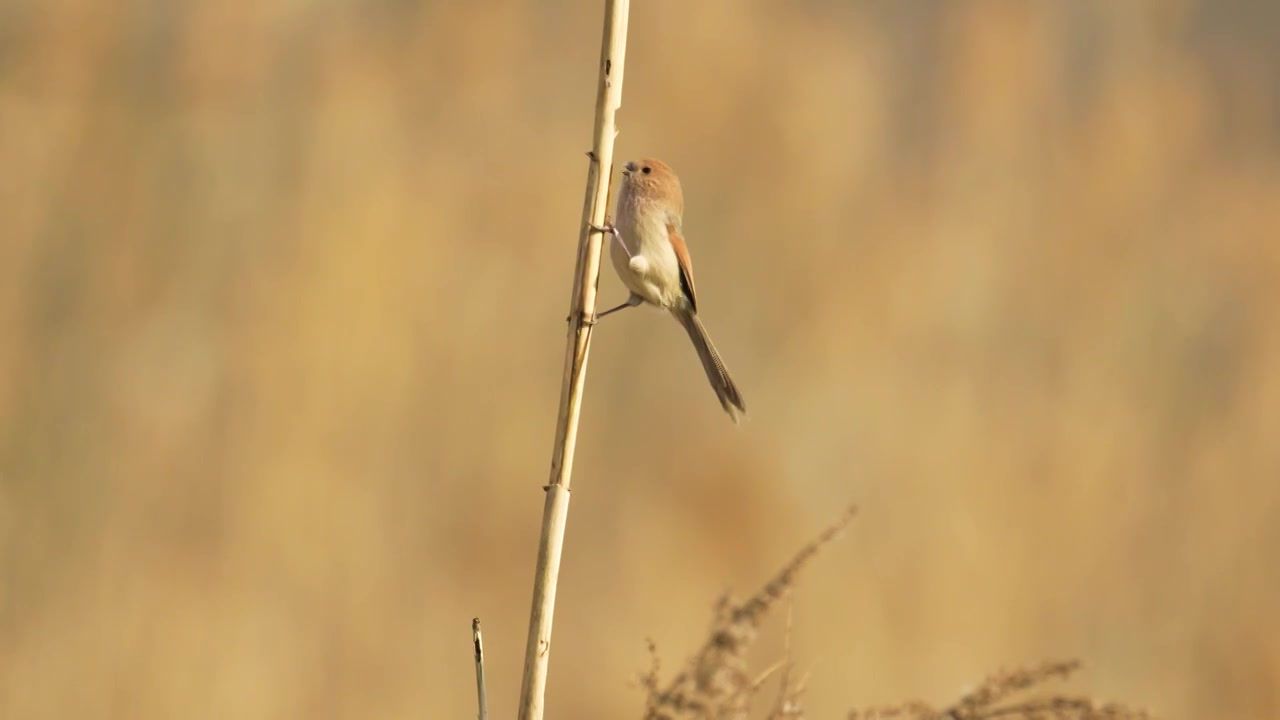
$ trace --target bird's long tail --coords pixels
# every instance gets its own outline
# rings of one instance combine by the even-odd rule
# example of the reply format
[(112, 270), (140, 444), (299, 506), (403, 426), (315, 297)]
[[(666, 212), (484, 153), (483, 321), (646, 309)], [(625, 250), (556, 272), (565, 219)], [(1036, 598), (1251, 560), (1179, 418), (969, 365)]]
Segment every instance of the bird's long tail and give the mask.
[(705, 327), (695, 313), (684, 311), (676, 311), (674, 315), (687, 332), (696, 350), (711, 385), (724, 409), (736, 424), (746, 413), (745, 405), (739, 392), (732, 380), (707, 332)]

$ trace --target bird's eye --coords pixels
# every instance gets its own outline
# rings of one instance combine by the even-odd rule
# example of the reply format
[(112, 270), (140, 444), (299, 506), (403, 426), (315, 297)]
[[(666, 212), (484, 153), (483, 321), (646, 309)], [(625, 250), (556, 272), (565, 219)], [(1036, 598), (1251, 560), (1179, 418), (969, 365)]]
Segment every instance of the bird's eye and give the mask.
[(642, 172), (645, 174), (650, 174), (651, 172), (651, 168), (647, 166), (642, 168)]

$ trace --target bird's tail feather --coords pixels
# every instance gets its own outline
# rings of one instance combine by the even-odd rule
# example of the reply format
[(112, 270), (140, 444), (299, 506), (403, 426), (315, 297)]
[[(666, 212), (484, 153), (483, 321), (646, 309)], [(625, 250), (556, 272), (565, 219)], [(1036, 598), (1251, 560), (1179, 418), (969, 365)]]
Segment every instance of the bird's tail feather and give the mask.
[(707, 332), (705, 327), (695, 313), (687, 311), (679, 311), (674, 313), (676, 317), (688, 334), (696, 350), (711, 385), (724, 409), (736, 424), (746, 413), (745, 405), (739, 392), (732, 380)]

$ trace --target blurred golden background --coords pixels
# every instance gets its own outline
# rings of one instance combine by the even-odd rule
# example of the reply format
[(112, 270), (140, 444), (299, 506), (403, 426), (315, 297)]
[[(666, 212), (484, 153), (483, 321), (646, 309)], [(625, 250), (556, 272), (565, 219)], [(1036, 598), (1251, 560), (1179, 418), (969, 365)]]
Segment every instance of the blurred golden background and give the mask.
[[(556, 718), (637, 717), (644, 699), (630, 678), (648, 666), (645, 637), (655, 639), (668, 677), (700, 642), (719, 591), (751, 592), (850, 501), (863, 509), (851, 531), (807, 570), (794, 600), (794, 653), (809, 680), (812, 718), (914, 697), (942, 703), (995, 668), (1077, 656), (1087, 663), (1077, 689), (1177, 718), (1280, 717), (1280, 8), (1262, 0), (1016, 2), (640, 0), (633, 4), (618, 159), (658, 155), (681, 172), (703, 316), (746, 396), (751, 422), (736, 430), (721, 411), (679, 326), (653, 311), (631, 310), (601, 323), (594, 338), (551, 662), (548, 710)], [(591, 132), (602, 3), (194, 0), (121, 3), (4, 1), (0, 22), (0, 718), (442, 718), (474, 716), (469, 620), (484, 619), (494, 714), (514, 712), (564, 348), (565, 324)], [(780, 654), (783, 619), (758, 649), (762, 668)], [(626, 297), (606, 265), (601, 304)]]

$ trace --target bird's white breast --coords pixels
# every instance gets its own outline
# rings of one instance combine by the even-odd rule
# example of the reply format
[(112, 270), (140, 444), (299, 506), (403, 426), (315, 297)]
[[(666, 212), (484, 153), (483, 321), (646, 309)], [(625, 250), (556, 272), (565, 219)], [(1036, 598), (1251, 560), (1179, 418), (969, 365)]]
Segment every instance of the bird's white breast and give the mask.
[(676, 306), (682, 296), (678, 259), (668, 237), (666, 213), (650, 207), (620, 207), (617, 225), (622, 240), (614, 238), (610, 249), (611, 259), (618, 274), (628, 288), (649, 303), (665, 308)]

